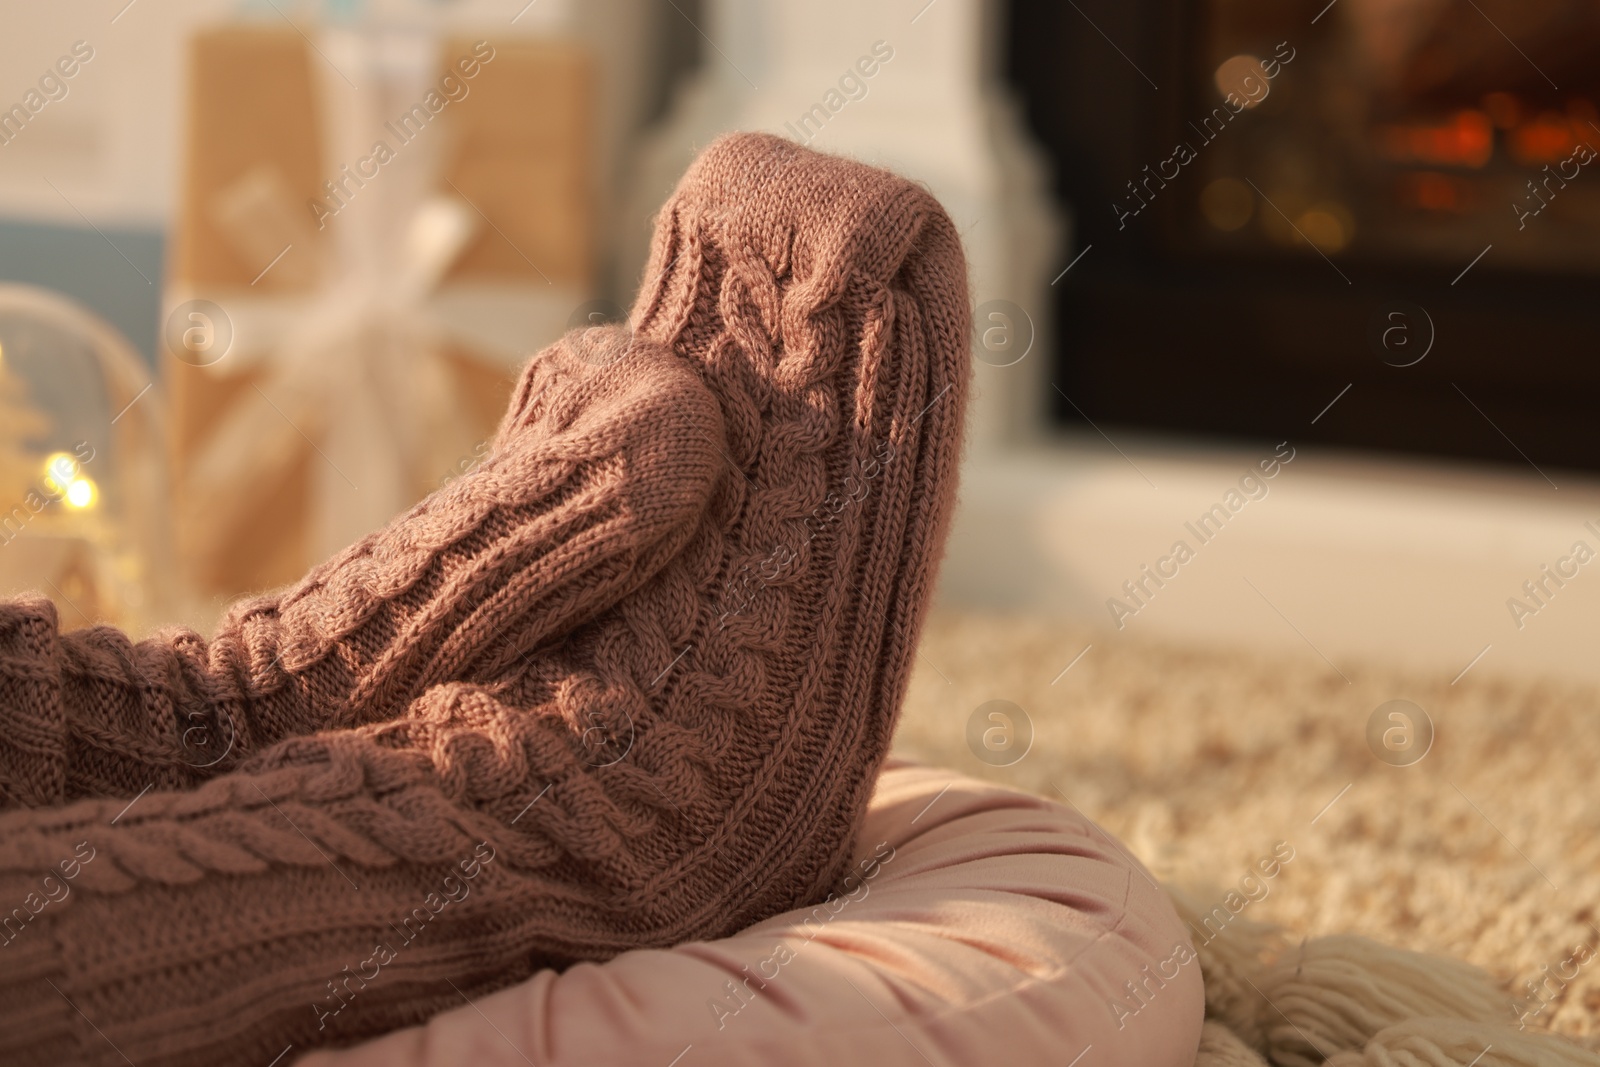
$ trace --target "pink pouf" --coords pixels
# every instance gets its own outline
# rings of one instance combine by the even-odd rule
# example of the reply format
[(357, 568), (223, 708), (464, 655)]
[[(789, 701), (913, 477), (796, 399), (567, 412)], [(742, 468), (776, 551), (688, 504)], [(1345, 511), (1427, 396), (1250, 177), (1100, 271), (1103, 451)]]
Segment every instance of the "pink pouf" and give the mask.
[(859, 839), (854, 875), (836, 898), (810, 909), (781, 914), (724, 940), (626, 953), (602, 965), (581, 964), (559, 974), (551, 972), (356, 1048), (304, 1057), (299, 1067), (558, 1067), (762, 1065), (769, 1067), (913, 1067), (986, 1064), (1104, 1067), (1191, 1067), (1204, 1013), (1202, 982), (1188, 932), (1142, 865), (1074, 809), (943, 770), (892, 760), (882, 774)]

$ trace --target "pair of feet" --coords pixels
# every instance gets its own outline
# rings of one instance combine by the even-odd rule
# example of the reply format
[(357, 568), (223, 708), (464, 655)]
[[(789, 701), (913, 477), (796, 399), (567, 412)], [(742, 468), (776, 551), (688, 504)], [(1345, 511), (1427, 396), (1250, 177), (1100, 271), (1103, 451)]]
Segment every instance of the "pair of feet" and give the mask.
[[(842, 874), (892, 732), (953, 505), (968, 373), (969, 317), (965, 265), (951, 220), (919, 185), (763, 135), (735, 135), (708, 148), (663, 209), (632, 326), (573, 332), (526, 369), (485, 463), (282, 592), (236, 605), (211, 641), (173, 632), (136, 645), (108, 628), (61, 636), (47, 601), (0, 604), (0, 801), (0, 891), (25, 891), (24, 873), (87, 840), (96, 851), (73, 897), (39, 918), (55, 930), (31, 966), (71, 986), (84, 1013), (139, 1048), (190, 1032), (209, 1056), (245, 1042), (317, 1041), (328, 1024), (344, 1038), (424, 1017), (453, 995), (440, 976), (480, 992), (543, 966), (725, 934), (767, 915), (822, 898)], [(363, 993), (364, 1012), (321, 1012), (314, 1032), (294, 1006), (342, 964), (367, 957), (384, 921), (481, 845), (495, 857), (426, 954), (409, 949), (410, 980)], [(243, 900), (260, 912), (213, 922), (212, 937), (173, 947), (160, 919), (174, 905), (213, 918)], [(50, 1013), (14, 1032), (15, 1050), (61, 1049), (76, 1021)], [(198, 1004), (170, 991), (237, 956), (249, 979), (218, 979)], [(223, 1036), (204, 1036), (186, 1013), (235, 1005)]]

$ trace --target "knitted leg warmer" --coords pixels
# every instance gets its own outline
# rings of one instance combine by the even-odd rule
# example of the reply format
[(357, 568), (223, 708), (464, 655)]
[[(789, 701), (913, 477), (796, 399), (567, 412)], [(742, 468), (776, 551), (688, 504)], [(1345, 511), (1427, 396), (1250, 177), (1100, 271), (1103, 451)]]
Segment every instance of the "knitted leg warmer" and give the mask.
[[(664, 209), (631, 334), (575, 334), (534, 360), (487, 464), (283, 595), (237, 608), (210, 646), (187, 634), (132, 646), (106, 631), (62, 637), (37, 601), (0, 607), (0, 784), (16, 804), (66, 806), (0, 812), (0, 909), (20, 904), (15, 930), (0, 919), (0, 1060), (9, 1064), (257, 1062), (406, 1025), (545, 967), (729, 933), (772, 913), (823, 899), (840, 879), (894, 725), (952, 506), (967, 380), (969, 328), (964, 260), (950, 219), (919, 186), (765, 136), (735, 136), (708, 148)], [(237, 739), (222, 761), (195, 772), (180, 734), (185, 710)]]

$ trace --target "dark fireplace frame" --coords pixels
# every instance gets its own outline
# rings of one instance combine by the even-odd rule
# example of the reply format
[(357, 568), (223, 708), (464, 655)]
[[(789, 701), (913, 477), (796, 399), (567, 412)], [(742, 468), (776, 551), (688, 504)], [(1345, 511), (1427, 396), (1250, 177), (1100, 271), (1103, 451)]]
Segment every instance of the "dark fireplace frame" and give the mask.
[[(1320, 444), (1344, 448), (1504, 463), (1548, 475), (1557, 467), (1600, 470), (1600, 334), (1600, 275), (1512, 266), (1488, 252), (1479, 262), (1322, 256), (1309, 249), (1224, 254), (1201, 251), (1185, 238), (1185, 204), (1193, 205), (1199, 174), (1181, 174), (1173, 181), (1187, 196), (1161, 194), (1138, 218), (1120, 220), (1111, 205), (1129, 197), (1125, 183), (1170, 154), (1184, 122), (1208, 111), (1216, 99), (1198, 90), (1210, 76), (1184, 42), (1200, 41), (1200, 0), (1013, 0), (1006, 13), (1005, 64), (1033, 132), (1054, 167), (1055, 191), (1073, 215), (1073, 267), (1052, 286), (1057, 342), (1051, 369), (1052, 419), (1061, 426), (1093, 421), (1103, 429)], [(1300, 26), (1292, 43), (1302, 54), (1330, 31), (1331, 21), (1311, 22), (1327, 1), (1274, 2)], [(1426, 358), (1412, 364), (1372, 342), (1387, 321), (1404, 325), (1419, 346), (1432, 335)], [(1516, 232), (1509, 210), (1497, 244)]]

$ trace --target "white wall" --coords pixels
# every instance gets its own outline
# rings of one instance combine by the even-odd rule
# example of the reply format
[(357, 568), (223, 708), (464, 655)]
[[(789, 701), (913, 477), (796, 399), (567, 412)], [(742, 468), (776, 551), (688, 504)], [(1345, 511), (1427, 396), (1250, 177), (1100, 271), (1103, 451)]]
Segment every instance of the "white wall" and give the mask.
[(101, 225), (155, 226), (167, 217), (174, 192), (176, 136), (181, 124), (180, 83), (183, 67), (180, 30), (230, 7), (224, 0), (141, 0), (112, 21), (127, 0), (95, 0), (79, 4), (8, 4), (0, 21), (0, 108), (16, 104), (47, 70), (80, 39), (94, 49), (94, 55), (68, 83), (68, 96), (46, 105), (11, 143), (0, 146), (0, 215), (81, 225), (79, 210)]
[[(0, 6), (0, 108), (16, 103), (75, 41), (86, 41), (95, 55), (68, 84), (67, 97), (47, 104), (12, 143), (0, 145), (0, 216), (83, 226), (80, 211), (97, 225), (161, 228), (171, 216), (176, 197), (184, 113), (185, 40), (196, 27), (240, 14), (282, 26), (284, 17), (262, 0), (90, 0), (63, 3), (17, 3)], [(445, 4), (414, 0), (377, 0), (367, 6), (424, 22), (492, 35), (556, 33), (591, 41), (600, 70), (599, 165), (609, 191), (623, 144), (646, 107), (653, 29), (670, 7), (641, 0), (512, 0), (461, 0)], [(277, 0), (277, 7), (309, 30), (323, 5), (302, 0)]]

